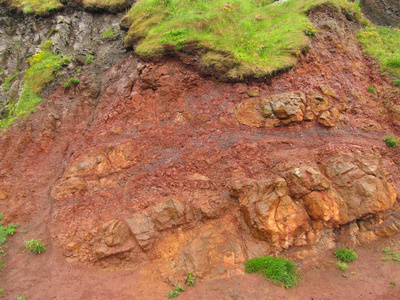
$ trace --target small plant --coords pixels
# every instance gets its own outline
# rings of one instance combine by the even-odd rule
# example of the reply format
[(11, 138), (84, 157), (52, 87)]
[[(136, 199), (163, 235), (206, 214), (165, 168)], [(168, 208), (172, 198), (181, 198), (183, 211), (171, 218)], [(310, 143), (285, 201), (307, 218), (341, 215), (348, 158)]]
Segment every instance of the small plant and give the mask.
[(246, 273), (261, 273), (267, 278), (271, 281), (278, 284), (283, 284), (287, 288), (295, 286), (298, 282), (300, 276), (297, 268), (295, 264), (291, 261), (281, 257), (276, 257), (267, 256), (263, 257), (255, 258), (251, 260), (245, 261)]
[(114, 31), (113, 28), (109, 28), (107, 29), (102, 33), (102, 37), (104, 40), (111, 41), (117, 39), (120, 35), (119, 33)]
[(395, 80), (395, 84), (396, 86), (400, 86), (400, 78), (399, 80)]
[(352, 272), (351, 275), (356, 275), (356, 272)]
[(337, 264), (338, 268), (343, 271), (347, 271), (349, 267), (345, 262), (338, 261)]
[(381, 260), (386, 262), (390, 260), (390, 258), (388, 257), (382, 257)]
[(345, 262), (352, 262), (357, 259), (357, 255), (354, 251), (354, 250), (343, 248), (342, 248), (335, 251), (335, 255), (340, 261)]
[(65, 84), (64, 82), (64, 87), (65, 89), (69, 89), (72, 85), (78, 85), (79, 83), (79, 79), (77, 78), (69, 78), (69, 79)]
[(28, 251), (29, 250), (35, 254), (39, 254), (44, 252), (46, 248), (45, 244), (40, 241), (42, 240), (33, 239), (32, 240), (26, 241), (25, 242), (25, 247)]
[(387, 247), (383, 249), (382, 252), (382, 253), (387, 254), (389, 254), (390, 250), (390, 249), (391, 248)]
[(26, 297), (22, 296), (21, 296), (16, 299), (17, 300), (26, 300)]
[(79, 69), (76, 71), (79, 75), (81, 73), (81, 69)]
[(374, 86), (372, 85), (371, 84), (368, 88), (368, 92), (372, 94), (375, 94), (376, 91)]
[(307, 26), (307, 27), (304, 32), (307, 36), (315, 36), (316, 34), (316, 30), (311, 26)]
[(86, 64), (91, 64), (93, 62), (94, 56), (91, 54), (87, 54), (86, 57)]
[(185, 276), (186, 282), (186, 284), (191, 287), (193, 287), (195, 284), (195, 276), (193, 276), (191, 272), (188, 272), (186, 278)]
[(184, 288), (182, 288), (182, 287), (178, 285), (179, 286), (177, 286), (171, 291), (167, 294), (167, 298), (171, 298), (179, 296), (184, 290)]
[(396, 286), (397, 285), (396, 281), (392, 281), (390, 283), (392, 286)]
[(396, 147), (398, 143), (396, 139), (392, 137), (389, 136), (384, 139), (384, 140), (388, 147), (392, 148)]

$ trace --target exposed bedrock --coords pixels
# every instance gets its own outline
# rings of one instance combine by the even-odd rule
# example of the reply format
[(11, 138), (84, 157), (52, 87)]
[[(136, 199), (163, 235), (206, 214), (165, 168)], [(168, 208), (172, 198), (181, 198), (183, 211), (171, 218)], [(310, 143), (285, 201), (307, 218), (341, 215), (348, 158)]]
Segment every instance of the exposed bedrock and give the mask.
[[(391, 85), (381, 76), (378, 65), (363, 53), (356, 41), (353, 24), (344, 17), (322, 11), (310, 16), (318, 30), (307, 53), (301, 54), (295, 68), (266, 82), (228, 84), (202, 77), (172, 57), (160, 59), (156, 62), (141, 62), (131, 53), (100, 76), (102, 81), (98, 86), (88, 74), (81, 75), (79, 85), (68, 90), (59, 88), (30, 114), (20, 119), (0, 136), (0, 210), (5, 212), (5, 221), (26, 224), (34, 229), (45, 227), (55, 249), (61, 251), (69, 261), (113, 268), (130, 267), (162, 277), (172, 283), (184, 273), (192, 272), (200, 278), (227, 277), (243, 273), (243, 260), (267, 254), (292, 255), (304, 264), (338, 245), (352, 246), (397, 233), (400, 225), (400, 207), (397, 195), (400, 189), (400, 150), (388, 148), (383, 140), (388, 132), (396, 132), (400, 123), (398, 108), (400, 89)], [(377, 91), (373, 94), (366, 92), (372, 83)]]

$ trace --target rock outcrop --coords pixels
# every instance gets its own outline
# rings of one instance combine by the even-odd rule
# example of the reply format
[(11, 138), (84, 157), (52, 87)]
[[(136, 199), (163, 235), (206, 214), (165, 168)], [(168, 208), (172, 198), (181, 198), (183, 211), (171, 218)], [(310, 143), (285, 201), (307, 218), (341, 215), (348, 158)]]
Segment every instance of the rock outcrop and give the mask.
[[(355, 25), (342, 15), (332, 14), (327, 7), (309, 14), (319, 33), (312, 39), (310, 51), (300, 55), (295, 70), (277, 75), (268, 82), (238, 83), (230, 84), (203, 77), (170, 56), (153, 62), (139, 60), (131, 53), (102, 75), (101, 84), (87, 74), (80, 75), (80, 84), (74, 89), (59, 88), (32, 113), (20, 119), (0, 136), (0, 208), (13, 222), (32, 225), (44, 224), (56, 251), (62, 251), (67, 260), (106, 267), (146, 268), (151, 275), (172, 282), (184, 273), (191, 272), (200, 277), (227, 277), (243, 273), (243, 261), (260, 255), (290, 253), (305, 261), (319, 249), (327, 250), (341, 243), (353, 245), (397, 233), (400, 225), (398, 194), (400, 187), (399, 151), (386, 146), (383, 140), (388, 131), (395, 131), (399, 123), (397, 111), (399, 88), (388, 84), (376, 65), (364, 55), (352, 31)], [(372, 81), (378, 94), (362, 93)], [(65, 20), (57, 24), (69, 25)]]

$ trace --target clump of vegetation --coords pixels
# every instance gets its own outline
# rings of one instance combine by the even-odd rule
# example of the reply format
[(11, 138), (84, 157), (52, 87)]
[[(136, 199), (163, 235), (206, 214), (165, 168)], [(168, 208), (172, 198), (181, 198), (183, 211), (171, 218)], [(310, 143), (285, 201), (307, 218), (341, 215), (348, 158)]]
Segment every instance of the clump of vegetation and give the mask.
[(383, 27), (372, 25), (365, 28), (358, 33), (358, 39), (365, 47), (365, 51), (379, 62), (384, 72), (388, 73), (394, 77), (395, 83), (400, 82), (400, 52), (397, 50), (400, 49), (400, 31), (398, 28), (390, 27)]
[(338, 261), (337, 264), (338, 268), (343, 271), (347, 271), (349, 267), (345, 262)]
[(306, 32), (304, 33), (308, 36), (314, 36), (316, 35), (316, 31), (314, 27), (310, 26), (307, 26), (307, 27), (304, 32)]
[(357, 255), (354, 250), (344, 248), (340, 248), (335, 251), (335, 255), (340, 261), (345, 262), (352, 262), (357, 259), (358, 256)]
[(64, 88), (67, 89), (71, 88), (71, 86), (76, 85), (80, 84), (79, 83), (79, 79), (77, 78), (69, 78), (67, 82), (64, 83)]
[(391, 261), (389, 260), (400, 262), (400, 251), (390, 251), (392, 250), (388, 247), (384, 249), (383, 248), (382, 253), (390, 255), (390, 257), (382, 257), (381, 260), (384, 261)]
[[(5, 255), (5, 251), (2, 249), (3, 247), (2, 245), (7, 241), (7, 237), (15, 234), (17, 225), (16, 225), (12, 223), (7, 226), (4, 226), (2, 221), (0, 221), (0, 252), (0, 256), (4, 257)], [(0, 258), (0, 268), (1, 270), (2, 266), (4, 263), (5, 262), (3, 258)], [(0, 215), (0, 220), (1, 220), (4, 215), (3, 213), (1, 214)], [(7, 246), (6, 246), (3, 248), (7, 248)]]
[(15, 72), (15, 73), (10, 76), (11, 77), (6, 78), (3, 84), (3, 91), (7, 91), (9, 90), (11, 86), (14, 81), (15, 77), (16, 77), (20, 74), (19, 72)]
[(193, 276), (191, 272), (188, 272), (186, 278), (185, 276), (186, 283), (188, 286), (193, 287), (195, 284), (195, 276)]
[(284, 258), (280, 257), (264, 256), (266, 257), (253, 258), (255, 259), (245, 261), (245, 267), (247, 273), (261, 273), (272, 282), (279, 284), (283, 284), (286, 288), (290, 288), (296, 285), (300, 277), (300, 275), (296, 266), (293, 262)]
[(41, 240), (36, 239), (32, 239), (28, 241), (25, 241), (25, 248), (35, 254), (40, 254), (44, 252), (46, 248), (45, 244), (41, 242)]
[(396, 281), (392, 281), (390, 283), (392, 286), (396, 286), (397, 285)]
[(388, 136), (388, 138), (387, 136), (384, 140), (388, 147), (392, 148), (397, 147), (398, 143), (396, 138)]
[(184, 290), (184, 288), (178, 285), (179, 286), (177, 286), (171, 291), (167, 294), (167, 298), (171, 298), (179, 296)]
[(26, 297), (22, 296), (21, 296), (16, 299), (17, 300), (26, 300)]
[(131, 24), (125, 42), (129, 45), (134, 45), (136, 53), (143, 56), (154, 56), (187, 49), (189, 52), (195, 50), (201, 57), (201, 61), (204, 65), (223, 70), (228, 78), (235, 79), (256, 78), (269, 76), (280, 70), (288, 69), (296, 63), (298, 54), (308, 49), (308, 35), (316, 34), (306, 13), (318, 5), (328, 4), (339, 11), (352, 12), (356, 20), (362, 20), (362, 16), (356, 4), (350, 3), (345, 0), (306, 0), (300, 1), (290, 0), (276, 3), (272, 0), (257, 1), (249, 0), (204, 0), (200, 1), (184, 0), (138, 0), (122, 21), (123, 24)]
[(50, 11), (61, 8), (63, 6), (60, 1), (61, 0), (37, 0), (31, 1), (17, 0), (13, 0), (11, 1), (10, 2), (10, 6), (18, 9), (23, 11), (26, 14), (30, 14), (34, 13), (38, 15), (42, 15), (45, 14)]
[(86, 57), (86, 64), (91, 64), (93, 62), (94, 56), (91, 54), (87, 54)]
[(113, 28), (108, 28), (102, 33), (102, 37), (104, 40), (111, 41), (116, 40), (120, 35), (120, 33), (113, 30)]
[(54, 80), (56, 72), (61, 69), (62, 69), (66, 62), (66, 57), (62, 54), (56, 54), (52, 52), (52, 42), (48, 40), (43, 43), (40, 48), (42, 50), (28, 59), (29, 67), (25, 72), (23, 79), (23, 88), (19, 99), (14, 105), (10, 104), (8, 109), (9, 113), (8, 117), (0, 121), (0, 126), (3, 131), (9, 127), (17, 117), (27, 114), (44, 100), (40, 96), (40, 94), (47, 84)]
[[(18, 226), (12, 223), (7, 226), (3, 226), (3, 222), (1, 220), (0, 222), (0, 245), (4, 244), (7, 240), (7, 236), (12, 235), (13, 235), (16, 233), (16, 229), (14, 229)], [(0, 221), (4, 215), (5, 214), (0, 214)]]
[(375, 94), (376, 91), (374, 86), (372, 85), (370, 85), (367, 90), (368, 90), (369, 93), (374, 94)]

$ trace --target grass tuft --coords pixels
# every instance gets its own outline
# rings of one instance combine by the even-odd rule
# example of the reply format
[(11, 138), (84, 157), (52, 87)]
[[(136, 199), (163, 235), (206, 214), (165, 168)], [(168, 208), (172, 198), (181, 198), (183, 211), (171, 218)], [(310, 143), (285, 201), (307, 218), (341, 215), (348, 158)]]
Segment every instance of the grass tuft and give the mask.
[(388, 136), (388, 138), (387, 136), (384, 140), (388, 147), (392, 148), (397, 147), (398, 143), (396, 138)]
[(335, 251), (335, 256), (340, 260), (344, 262), (352, 262), (357, 259), (358, 256), (357, 255), (354, 250), (343, 248), (341, 248)]
[(40, 241), (41, 240), (35, 239), (31, 239), (33, 240), (25, 241), (25, 248), (35, 254), (39, 254), (44, 252), (46, 248), (45, 244)]
[(179, 296), (184, 290), (184, 288), (178, 285), (179, 286), (177, 286), (171, 291), (167, 294), (167, 298), (171, 298)]
[(271, 281), (278, 284), (283, 284), (287, 288), (291, 288), (297, 284), (300, 276), (297, 268), (295, 264), (291, 261), (281, 257), (277, 257), (265, 256), (246, 261), (245, 263), (246, 273), (261, 273), (267, 278)]
[(338, 261), (337, 264), (338, 268), (343, 271), (347, 271), (349, 268), (349, 266), (344, 262)]

